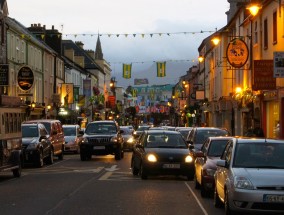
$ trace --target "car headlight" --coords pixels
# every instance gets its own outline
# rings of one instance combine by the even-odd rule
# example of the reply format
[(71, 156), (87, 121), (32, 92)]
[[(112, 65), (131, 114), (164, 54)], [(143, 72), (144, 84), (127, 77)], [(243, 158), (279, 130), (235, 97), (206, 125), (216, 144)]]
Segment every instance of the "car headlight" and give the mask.
[(87, 138), (83, 138), (82, 140), (82, 144), (85, 144), (83, 143), (87, 144), (88, 143), (88, 139)]
[(36, 143), (30, 143), (29, 145), (28, 143), (27, 149), (31, 149), (29, 150), (33, 149), (32, 150), (36, 149), (37, 145)]
[(212, 176), (213, 177), (216, 171), (217, 170), (211, 169), (203, 169), (203, 175), (206, 176)]
[(128, 139), (127, 142), (128, 143), (133, 143), (134, 139), (132, 137)]
[(118, 142), (118, 138), (115, 136), (111, 138), (111, 142)]
[(157, 162), (157, 159), (155, 155), (154, 154), (151, 154), (147, 155), (147, 160), (150, 162)]
[(188, 155), (187, 155), (185, 159), (185, 162), (188, 163), (192, 163), (193, 161), (193, 160), (192, 156)]
[(247, 189), (251, 190), (255, 188), (253, 186), (249, 179), (245, 178), (247, 177), (240, 176), (236, 176), (234, 179), (234, 184), (235, 188), (242, 189)]

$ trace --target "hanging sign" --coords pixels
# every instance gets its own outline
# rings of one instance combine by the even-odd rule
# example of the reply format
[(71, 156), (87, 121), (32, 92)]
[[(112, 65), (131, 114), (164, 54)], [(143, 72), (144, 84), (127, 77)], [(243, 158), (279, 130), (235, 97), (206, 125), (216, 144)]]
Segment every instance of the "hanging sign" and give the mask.
[(27, 91), (31, 89), (33, 85), (34, 81), (34, 76), (33, 72), (31, 68), (27, 66), (22, 66), (18, 72), (18, 78), (17, 76), (19, 88), (23, 91)]
[(230, 41), (227, 47), (226, 55), (229, 63), (232, 67), (239, 68), (243, 67), (246, 63), (248, 59), (249, 55), (249, 51), (247, 45), (242, 39), (238, 38), (234, 38), (234, 39)]

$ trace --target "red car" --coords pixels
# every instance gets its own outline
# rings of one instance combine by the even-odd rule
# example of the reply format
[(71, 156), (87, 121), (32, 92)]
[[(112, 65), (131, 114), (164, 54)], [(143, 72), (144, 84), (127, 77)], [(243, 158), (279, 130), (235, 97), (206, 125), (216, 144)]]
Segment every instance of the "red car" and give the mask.
[(195, 162), (195, 188), (199, 189), (200, 187), (201, 192), (201, 196), (204, 197), (210, 196), (213, 192), (215, 187), (214, 176), (215, 172), (217, 168), (216, 163), (222, 154), (225, 147), (227, 143), (232, 137), (224, 137), (218, 136), (220, 137), (208, 137), (206, 141), (203, 144), (200, 150), (194, 152), (196, 157)]

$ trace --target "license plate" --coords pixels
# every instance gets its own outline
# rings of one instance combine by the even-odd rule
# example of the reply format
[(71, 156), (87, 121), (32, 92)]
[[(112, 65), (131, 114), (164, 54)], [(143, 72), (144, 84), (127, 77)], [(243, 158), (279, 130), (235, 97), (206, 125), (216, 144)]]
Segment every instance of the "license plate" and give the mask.
[(274, 202), (283, 203), (284, 201), (284, 195), (273, 195), (265, 194), (263, 197), (264, 202)]
[(180, 168), (180, 164), (165, 164), (164, 163), (163, 168), (178, 169)]
[(94, 146), (93, 149), (96, 150), (104, 150), (105, 148), (105, 146)]

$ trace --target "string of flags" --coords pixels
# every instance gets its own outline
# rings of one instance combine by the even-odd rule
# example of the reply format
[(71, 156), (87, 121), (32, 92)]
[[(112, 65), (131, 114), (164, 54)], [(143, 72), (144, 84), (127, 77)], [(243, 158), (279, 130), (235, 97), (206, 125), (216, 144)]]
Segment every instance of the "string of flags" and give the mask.
[(216, 32), (216, 30), (200, 30), (200, 31), (182, 32), (177, 32), (159, 33), (116, 33), (101, 33), (87, 34), (81, 33), (83, 34), (62, 34), (66, 37), (74, 36), (75, 38), (79, 36), (92, 36), (90, 37), (97, 36), (105, 36), (109, 37), (109, 38), (114, 36), (117, 37), (123, 36), (127, 38), (127, 37), (131, 36), (135, 38), (137, 36), (139, 36), (143, 38), (147, 36), (150, 36), (151, 38), (156, 35), (156, 36), (160, 36), (167, 35), (165, 36), (178, 35), (182, 34), (185, 35), (192, 34), (192, 35), (196, 34), (211, 33)]
[[(157, 70), (157, 77), (165, 77), (166, 75), (166, 61), (162, 62), (156, 62)], [(123, 70), (122, 77), (126, 79), (130, 79), (131, 78), (131, 74), (132, 64), (124, 64), (122, 65), (123, 69), (122, 67)]]

